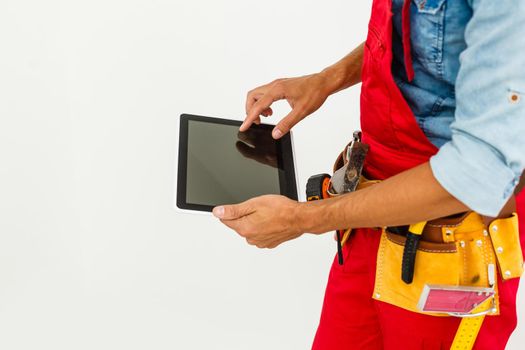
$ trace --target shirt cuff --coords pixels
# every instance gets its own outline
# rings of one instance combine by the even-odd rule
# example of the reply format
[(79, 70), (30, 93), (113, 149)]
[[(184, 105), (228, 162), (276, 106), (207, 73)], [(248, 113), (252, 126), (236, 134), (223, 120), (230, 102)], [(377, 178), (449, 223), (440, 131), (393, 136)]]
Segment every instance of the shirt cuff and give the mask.
[(453, 196), (472, 210), (486, 216), (496, 217), (513, 193), (514, 189), (519, 182), (519, 175), (514, 173), (504, 162), (501, 155), (490, 146), (465, 134), (455, 133), (451, 141), (444, 144), (435, 155), (430, 158), (430, 164), (433, 174), (439, 183)]

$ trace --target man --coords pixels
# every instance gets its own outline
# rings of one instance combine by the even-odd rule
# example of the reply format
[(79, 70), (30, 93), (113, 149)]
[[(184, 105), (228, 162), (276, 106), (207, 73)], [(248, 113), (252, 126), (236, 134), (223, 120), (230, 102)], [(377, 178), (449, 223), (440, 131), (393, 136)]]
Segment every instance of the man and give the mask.
[[(525, 91), (525, 1), (455, 0), (374, 0), (367, 40), (343, 59), (319, 73), (296, 78), (280, 79), (249, 92), (246, 104), (247, 116), (240, 131), (272, 114), (271, 103), (285, 98), (293, 109), (273, 130), (273, 138), (279, 138), (300, 121), (320, 107), (329, 95), (362, 81), (361, 102), (361, 125), (364, 142), (371, 146), (363, 172), (368, 178), (384, 180), (379, 183), (353, 193), (321, 201), (300, 203), (275, 195), (258, 197), (240, 204), (215, 207), (214, 214), (226, 225), (245, 237), (248, 243), (261, 248), (273, 248), (306, 232), (319, 234), (342, 228), (355, 228), (344, 248), (348, 258), (342, 268), (334, 261), (327, 288), (320, 324), (313, 345), (314, 349), (443, 349), (452, 345), (460, 320), (454, 317), (435, 317), (414, 312), (380, 301), (379, 294), (373, 298), (375, 266), (381, 231), (372, 228), (412, 224), (470, 211), (494, 218), (510, 208), (525, 217), (525, 199), (523, 193), (515, 197), (525, 165), (525, 109), (521, 96)], [(519, 277), (505, 280), (498, 274), (500, 313), (484, 320), (475, 344), (475, 349), (503, 349), (516, 324), (515, 298)], [(525, 235), (525, 220), (520, 221), (520, 234)]]

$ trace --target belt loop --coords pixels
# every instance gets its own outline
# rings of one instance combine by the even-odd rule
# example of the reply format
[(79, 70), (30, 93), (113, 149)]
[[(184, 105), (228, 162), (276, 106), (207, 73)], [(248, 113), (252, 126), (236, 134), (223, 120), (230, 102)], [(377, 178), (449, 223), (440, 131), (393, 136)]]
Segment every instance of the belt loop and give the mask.
[(402, 12), (402, 39), (404, 55), (404, 63), (407, 76), (409, 82), (413, 80), (414, 76), (414, 72), (411, 51), (410, 31), (411, 33), (410, 24), (410, 10), (411, 0), (404, 0)]
[(455, 228), (454, 226), (450, 226), (446, 225), (441, 227), (442, 232), (443, 242), (448, 243), (454, 242), (455, 240)]

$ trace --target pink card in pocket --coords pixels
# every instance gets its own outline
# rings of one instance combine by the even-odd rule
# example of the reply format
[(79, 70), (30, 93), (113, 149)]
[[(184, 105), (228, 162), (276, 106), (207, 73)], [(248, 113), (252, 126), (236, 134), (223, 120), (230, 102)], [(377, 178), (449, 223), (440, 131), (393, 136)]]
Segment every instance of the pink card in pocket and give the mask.
[(450, 313), (469, 314), (472, 310), (485, 301), (494, 296), (494, 289), (491, 288), (460, 286), (429, 285), (425, 285), (418, 304), (419, 310), (425, 312)]

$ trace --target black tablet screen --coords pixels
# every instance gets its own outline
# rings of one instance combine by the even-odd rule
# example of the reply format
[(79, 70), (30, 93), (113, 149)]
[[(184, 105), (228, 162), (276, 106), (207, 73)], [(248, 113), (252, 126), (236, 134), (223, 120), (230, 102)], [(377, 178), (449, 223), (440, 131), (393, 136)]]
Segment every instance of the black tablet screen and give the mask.
[(193, 117), (181, 123), (182, 130), (186, 135), (185, 145), (181, 151), (185, 151), (185, 172), (179, 165), (179, 176), (185, 177), (185, 197), (181, 204), (188, 209), (209, 210), (217, 205), (238, 203), (263, 194), (283, 194), (296, 199), (296, 191), (290, 191), (291, 186), (295, 187), (295, 177), (292, 184), (288, 183), (286, 171), (293, 173), (293, 163), (289, 165), (292, 169), (285, 169), (287, 161), (282, 155), (283, 144), (281, 140), (277, 141), (271, 137), (272, 126), (267, 125), (253, 126), (246, 132), (242, 133), (238, 131), (240, 122), (232, 121), (213, 122), (214, 118), (197, 118)]

